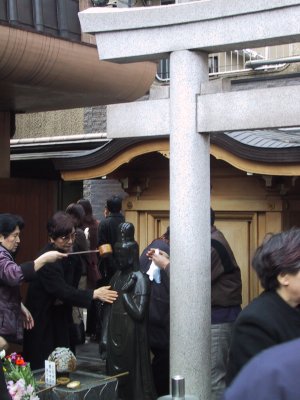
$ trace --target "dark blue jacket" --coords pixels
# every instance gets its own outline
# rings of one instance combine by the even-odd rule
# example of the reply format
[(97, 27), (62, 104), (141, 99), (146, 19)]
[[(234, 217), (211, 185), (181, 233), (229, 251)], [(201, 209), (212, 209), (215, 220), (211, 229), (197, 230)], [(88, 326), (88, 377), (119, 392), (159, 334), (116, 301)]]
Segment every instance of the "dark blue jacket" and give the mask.
[(300, 339), (296, 339), (279, 345), (274, 346), (262, 352), (245, 365), (230, 387), (226, 391), (222, 399), (223, 400), (300, 400), (300, 385), (299, 381), (300, 371), (300, 364), (299, 360), (300, 348)]

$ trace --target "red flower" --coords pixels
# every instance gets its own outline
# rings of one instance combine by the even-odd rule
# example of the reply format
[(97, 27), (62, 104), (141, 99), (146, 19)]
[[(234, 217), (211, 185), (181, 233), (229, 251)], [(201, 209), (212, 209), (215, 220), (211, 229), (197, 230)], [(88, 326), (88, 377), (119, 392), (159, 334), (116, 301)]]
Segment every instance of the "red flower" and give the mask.
[(21, 366), (27, 363), (24, 362), (23, 356), (22, 358), (19, 354), (16, 359), (15, 364)]

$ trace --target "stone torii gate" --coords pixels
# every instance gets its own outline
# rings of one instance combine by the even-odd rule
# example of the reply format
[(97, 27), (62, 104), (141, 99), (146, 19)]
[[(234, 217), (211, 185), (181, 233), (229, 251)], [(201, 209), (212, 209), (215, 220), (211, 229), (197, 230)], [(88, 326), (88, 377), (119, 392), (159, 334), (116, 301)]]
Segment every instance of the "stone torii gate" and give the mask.
[(79, 13), (80, 20), (83, 32), (95, 33), (100, 59), (118, 62), (157, 60), (170, 54), (170, 98), (110, 106), (108, 110), (108, 136), (112, 138), (121, 137), (159, 135), (170, 134), (170, 202), (171, 248), (171, 375), (180, 374), (186, 378), (186, 392), (203, 400), (209, 400), (210, 393), (210, 196), (209, 133), (233, 130), (300, 126), (300, 86), (277, 87), (236, 92), (211, 88), (208, 82), (208, 53), (296, 42), (300, 40), (300, 2), (289, 0), (205, 0), (180, 4), (131, 9), (92, 8)]

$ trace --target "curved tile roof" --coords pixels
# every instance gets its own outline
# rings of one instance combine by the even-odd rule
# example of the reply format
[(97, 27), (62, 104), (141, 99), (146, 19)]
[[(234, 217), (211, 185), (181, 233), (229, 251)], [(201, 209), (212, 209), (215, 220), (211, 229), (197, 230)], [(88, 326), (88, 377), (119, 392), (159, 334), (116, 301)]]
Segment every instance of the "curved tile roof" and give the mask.
[(239, 142), (249, 146), (264, 148), (279, 148), (300, 147), (300, 128), (292, 128), (290, 129), (266, 130), (240, 131), (230, 132), (225, 133), (227, 136), (238, 141)]
[(211, 143), (212, 143), (243, 159), (268, 163), (300, 163), (300, 129), (290, 130), (277, 130), (266, 130), (244, 131), (228, 132), (220, 134), (211, 134)]
[[(268, 163), (295, 163), (300, 162), (300, 129), (296, 130), (268, 130), (244, 131), (221, 133), (212, 133), (210, 136), (212, 143), (243, 159)], [(113, 157), (129, 148), (138, 144), (161, 139), (162, 137), (150, 137), (148, 138), (138, 138), (116, 139), (111, 140), (102, 146), (74, 157), (67, 157), (55, 160), (55, 167), (62, 170), (77, 170), (103, 164)]]
[[(12, 145), (11, 150), (11, 155), (12, 161), (43, 158), (52, 159), (54, 165), (57, 170), (72, 171), (78, 171), (102, 165), (123, 153), (138, 146), (140, 147), (140, 155), (143, 155), (143, 145), (152, 143), (155, 150), (155, 141), (168, 140), (167, 136), (158, 136), (146, 138), (102, 139), (89, 148), (84, 147), (84, 144), (80, 145), (80, 140), (73, 145), (65, 146), (63, 142), (53, 145), (53, 143), (36, 143), (32, 145), (25, 151)], [(211, 143), (241, 159), (268, 164), (288, 164), (290, 165), (300, 163), (300, 129), (292, 129), (243, 131), (220, 133), (211, 133), (210, 138)]]

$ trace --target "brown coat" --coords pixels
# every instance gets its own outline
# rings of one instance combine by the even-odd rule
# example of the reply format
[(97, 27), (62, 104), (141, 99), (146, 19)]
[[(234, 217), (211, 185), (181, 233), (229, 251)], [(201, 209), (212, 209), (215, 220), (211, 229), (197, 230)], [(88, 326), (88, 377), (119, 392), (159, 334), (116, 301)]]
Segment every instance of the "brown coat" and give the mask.
[(232, 271), (228, 273), (225, 269), (219, 254), (213, 246), (211, 248), (211, 277), (212, 285), (211, 290), (212, 306), (219, 306), (226, 307), (238, 305), (242, 304), (241, 288), (242, 290), (241, 273), (232, 251), (227, 241), (222, 233), (213, 225), (211, 228), (211, 239), (217, 240), (219, 242), (224, 246), (234, 267)]

